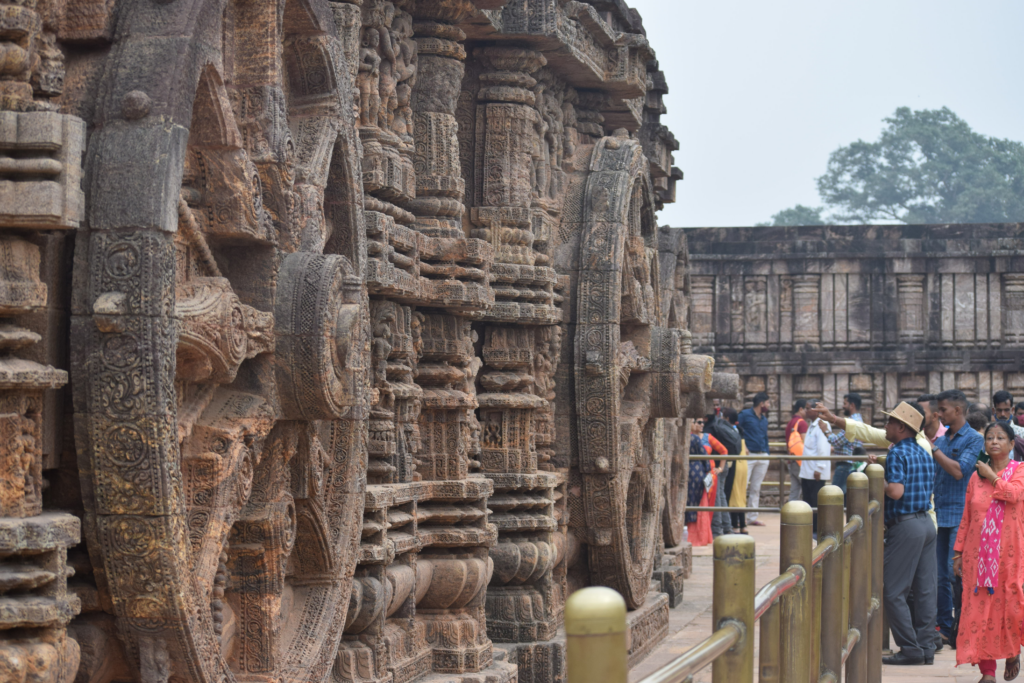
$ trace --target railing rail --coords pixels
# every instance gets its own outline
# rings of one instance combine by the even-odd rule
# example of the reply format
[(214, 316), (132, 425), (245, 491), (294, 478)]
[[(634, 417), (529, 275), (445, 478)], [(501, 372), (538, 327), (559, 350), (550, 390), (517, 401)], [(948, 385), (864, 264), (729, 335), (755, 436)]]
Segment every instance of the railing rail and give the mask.
[(758, 619), (777, 601), (780, 596), (804, 579), (806, 573), (802, 567), (797, 566), (789, 569), (762, 587), (754, 597), (754, 619)]
[[(749, 455), (745, 456), (712, 454), (689, 454), (689, 460), (713, 460), (736, 461), (775, 460), (782, 462), (801, 461), (805, 460), (814, 461), (845, 462), (869, 462), (873, 458), (878, 458), (884, 463), (884, 456), (875, 455), (869, 456), (798, 456), (785, 453), (753, 456)], [(778, 486), (780, 507), (750, 507), (698, 506), (687, 506), (687, 511), (702, 512), (757, 512), (776, 513), (781, 512), (782, 506), (789, 498), (790, 480), (786, 472), (780, 467), (780, 482), (764, 480), (761, 487), (766, 487)], [(770, 447), (786, 449), (786, 445), (779, 443), (769, 443)]]
[[(836, 486), (823, 487), (818, 496), (818, 544), (812, 541), (813, 508), (803, 502), (791, 502), (782, 507), (780, 574), (755, 592), (755, 545), (752, 537), (745, 535), (724, 535), (714, 541), (713, 634), (639, 683), (687, 683), (695, 673), (711, 665), (713, 683), (753, 683), (755, 672), (753, 648), (755, 623), (759, 623), (758, 680), (762, 683), (834, 683), (842, 679), (851, 683), (881, 683), (883, 510), (884, 469), (873, 463), (862, 473), (852, 473), (848, 479), (845, 514), (843, 492)], [(583, 663), (574, 667), (574, 662), (588, 657), (584, 642), (576, 640), (566, 627), (571, 655), (568, 662), (568, 683), (600, 680), (609, 683), (625, 683), (625, 678), (584, 678)], [(570, 621), (571, 604), (566, 605), (566, 623)]]
[(694, 674), (705, 668), (726, 653), (742, 640), (745, 634), (742, 626), (736, 623), (727, 623), (703, 641), (658, 671), (643, 679), (643, 683), (681, 683), (687, 680)]

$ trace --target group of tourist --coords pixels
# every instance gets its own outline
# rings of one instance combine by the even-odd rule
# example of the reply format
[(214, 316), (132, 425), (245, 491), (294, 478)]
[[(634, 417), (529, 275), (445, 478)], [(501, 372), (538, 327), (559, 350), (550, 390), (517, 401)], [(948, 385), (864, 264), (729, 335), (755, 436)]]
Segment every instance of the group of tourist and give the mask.
[[(847, 477), (878, 457), (852, 458), (866, 453), (865, 446), (888, 449), (885, 461), (885, 497), (884, 608), (898, 651), (883, 660), (887, 665), (933, 664), (935, 651), (945, 646), (956, 647), (958, 664), (978, 664), (984, 683), (995, 681), (996, 660), (1006, 659), (1004, 680), (1013, 680), (1020, 672), (1019, 655), (1024, 636), (1024, 492), (1024, 402), (1016, 403), (1009, 391), (996, 391), (991, 406), (969, 402), (961, 390), (949, 390), (901, 402), (888, 413), (884, 430), (864, 423), (860, 413), (863, 398), (855, 393), (845, 395), (841, 417), (818, 400), (796, 400), (784, 432), (788, 452), (800, 459), (786, 460), (779, 477), (790, 476), (790, 500), (803, 500), (815, 507), (819, 490), (829, 482), (845, 490)], [(768, 394), (756, 393), (751, 406), (739, 412), (727, 407), (692, 423), (690, 451), (692, 455), (722, 455), (721, 460), (691, 460), (688, 504), (759, 508), (761, 486), (768, 468)], [(691, 542), (698, 546), (723, 533), (747, 533), (746, 525), (763, 526), (756, 513), (687, 513)], [(749, 455), (755, 459), (730, 461), (728, 455)], [(834, 455), (852, 460), (819, 460)]]
[[(688, 506), (759, 507), (761, 486), (769, 466), (768, 417), (771, 407), (769, 394), (761, 392), (754, 396), (752, 406), (737, 413), (733, 408), (716, 406), (716, 412), (691, 422), (690, 453), (701, 457), (690, 461), (688, 485)], [(832, 430), (828, 422), (818, 419), (824, 407), (819, 401), (806, 401), (801, 399), (794, 404), (792, 417), (786, 427), (785, 434), (791, 453), (799, 456), (806, 452), (808, 456), (853, 455), (864, 453), (860, 441), (846, 438), (844, 429)], [(834, 473), (828, 460), (790, 461), (786, 463), (791, 482), (788, 500), (816, 500), (818, 490), (831, 481), (844, 490), (849, 473), (865, 464), (851, 461), (838, 462)], [(747, 533), (747, 526), (765, 526), (756, 512), (691, 512), (686, 513), (690, 542), (696, 545), (709, 544), (713, 538), (725, 533)], [(861, 397), (854, 392), (844, 397), (844, 414), (860, 422)], [(749, 460), (705, 459), (710, 455), (740, 455), (754, 458)]]

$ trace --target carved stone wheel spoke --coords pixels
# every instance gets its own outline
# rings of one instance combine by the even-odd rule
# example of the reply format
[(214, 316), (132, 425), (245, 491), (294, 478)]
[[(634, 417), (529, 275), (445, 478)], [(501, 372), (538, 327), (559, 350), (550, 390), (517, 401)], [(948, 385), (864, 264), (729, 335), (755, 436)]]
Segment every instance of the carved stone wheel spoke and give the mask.
[[(77, 301), (74, 335), (81, 341), (72, 365), (83, 419), (77, 423), (86, 507), (85, 527), (98, 586), (116, 616), (129, 664), (145, 682), (321, 681), (329, 677), (347, 615), (363, 511), (369, 370), (369, 305), (361, 268), (358, 221), (324, 216), (323, 190), (329, 179), (338, 198), (360, 206), (358, 169), (346, 176), (343, 161), (331, 164), (331, 154), (355, 143), (350, 122), (326, 126), (295, 123), (285, 104), (303, 101), (278, 82), (242, 87), (213, 63), (202, 64), (198, 46), (180, 65), (184, 90), (167, 92), (170, 123), (148, 126), (136, 118), (96, 131), (96, 178), (132, 169), (131, 187), (151, 190), (152, 215), (125, 212), (110, 193), (93, 192), (93, 225), (78, 238), (86, 255), (76, 260)], [(278, 44), (237, 44), (234, 65), (246, 64), (245, 50), (283, 51), (285, 67), (318, 63), (333, 74), (329, 44), (298, 38), (336, 32), (299, 0), (289, 3)], [(227, 22), (234, 6), (194, 0), (166, 6), (167, 21), (198, 45), (220, 42), (220, 14)], [(150, 100), (132, 86), (132, 69), (109, 71), (104, 92), (125, 93), (132, 102)], [(142, 59), (146, 41), (137, 37), (113, 45), (120, 64)], [(161, 144), (175, 151), (151, 153), (163, 161), (139, 165), (123, 158), (134, 150), (162, 150)], [(345, 112), (351, 92), (313, 93)], [(116, 112), (120, 100), (103, 103)]]
[(645, 159), (638, 143), (623, 136), (604, 137), (594, 148), (585, 194), (585, 211), (580, 246), (580, 280), (577, 295), (578, 322), (575, 343), (579, 446), (591, 581), (618, 589), (631, 609), (642, 605), (648, 592), (661, 521), (664, 478), (662, 418), (678, 416), (678, 365), (679, 349), (671, 331), (659, 327), (657, 262), (652, 246), (655, 226)]
[(667, 547), (674, 547), (684, 542), (685, 510), (687, 499), (688, 451), (689, 420), (669, 420), (666, 424), (665, 450), (666, 454), (665, 499), (662, 524), (664, 542)]

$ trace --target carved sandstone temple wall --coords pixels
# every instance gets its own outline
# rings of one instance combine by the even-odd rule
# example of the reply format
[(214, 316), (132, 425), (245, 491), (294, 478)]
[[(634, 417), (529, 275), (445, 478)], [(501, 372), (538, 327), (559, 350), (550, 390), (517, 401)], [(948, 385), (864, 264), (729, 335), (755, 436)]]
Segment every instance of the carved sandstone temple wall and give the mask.
[(666, 86), (637, 14), (619, 0), (0, 0), (0, 607), (0, 680), (21, 683), (160, 683), (563, 680), (563, 652), (557, 634), (567, 593), (598, 582), (622, 591), (632, 611), (634, 662), (663, 636), (685, 572), (678, 552), (685, 495), (686, 417), (702, 414), (709, 398), (734, 393), (738, 379), (712, 374), (713, 359), (692, 353), (685, 312), (685, 248), (655, 226), (655, 210), (674, 199), (673, 137), (659, 121)]
[(862, 395), (864, 419), (881, 426), (885, 418), (879, 411), (901, 400), (956, 387), (964, 391), (972, 401), (991, 402), (992, 393), (1004, 388), (1024, 400), (1024, 224), (995, 225), (835, 226), (823, 227), (703, 229), (681, 229), (688, 246), (690, 325), (697, 351), (716, 354), (717, 367), (741, 374), (745, 406), (757, 391), (767, 391), (777, 407), (769, 417), (772, 434), (780, 437), (794, 399), (815, 397), (840, 407), (843, 395), (852, 391)]

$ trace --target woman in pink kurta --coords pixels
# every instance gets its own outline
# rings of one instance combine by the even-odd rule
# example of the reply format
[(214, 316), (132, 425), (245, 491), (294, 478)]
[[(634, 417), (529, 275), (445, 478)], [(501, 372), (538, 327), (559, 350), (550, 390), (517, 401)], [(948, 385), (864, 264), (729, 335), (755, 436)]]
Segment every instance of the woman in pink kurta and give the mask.
[(995, 681), (996, 659), (1006, 659), (1005, 680), (1013, 680), (1019, 672), (1019, 655), (1024, 636), (1024, 525), (1024, 464), (1009, 459), (1013, 446), (1013, 433), (1006, 424), (992, 423), (985, 430), (985, 447), (992, 464), (978, 462), (967, 489), (965, 508), (954, 548), (954, 572), (963, 579), (963, 601), (957, 638), (957, 664), (971, 663), (979, 665), (984, 683)]

